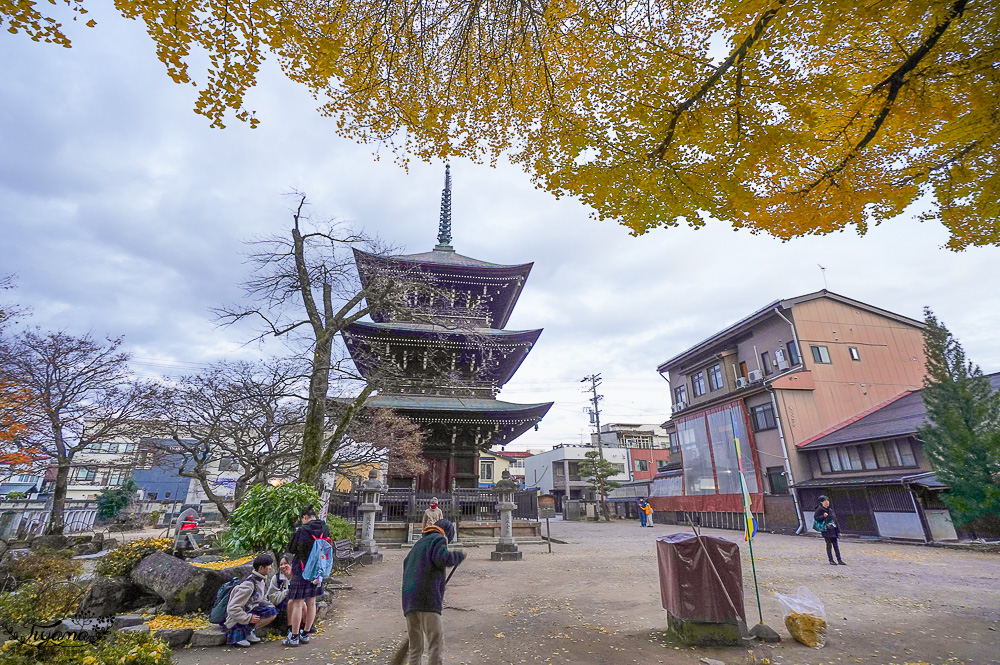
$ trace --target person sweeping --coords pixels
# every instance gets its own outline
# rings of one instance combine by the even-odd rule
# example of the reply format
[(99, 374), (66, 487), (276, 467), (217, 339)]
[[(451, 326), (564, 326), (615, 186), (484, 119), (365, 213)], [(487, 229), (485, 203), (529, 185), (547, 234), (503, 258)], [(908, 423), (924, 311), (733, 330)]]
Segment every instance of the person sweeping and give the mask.
[(429, 665), (441, 665), (444, 646), (444, 637), (441, 617), (445, 587), (447, 582), (445, 573), (448, 567), (456, 567), (465, 559), (465, 553), (460, 551), (449, 551), (447, 545), (453, 539), (455, 531), (453, 523), (445, 518), (423, 529), (422, 536), (407, 555), (403, 564), (402, 603), (407, 626), (407, 637), (391, 662), (392, 665), (420, 665), (423, 652), (428, 651)]

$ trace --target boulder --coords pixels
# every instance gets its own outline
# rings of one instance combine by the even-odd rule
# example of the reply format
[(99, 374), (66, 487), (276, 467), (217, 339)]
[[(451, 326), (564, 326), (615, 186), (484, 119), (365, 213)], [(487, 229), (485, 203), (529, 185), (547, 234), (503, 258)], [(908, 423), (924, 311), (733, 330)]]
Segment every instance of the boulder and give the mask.
[(6, 541), (1, 539), (0, 540), (0, 557), (1, 559), (8, 549), (8, 545)]
[(143, 624), (145, 621), (141, 615), (135, 614), (116, 615), (113, 620), (112, 629), (119, 630), (125, 627), (139, 625)]
[(97, 577), (80, 603), (77, 614), (84, 617), (112, 617), (123, 610), (132, 607), (143, 595), (142, 589), (126, 577)]
[(194, 631), (188, 627), (183, 629), (160, 629), (153, 631), (154, 637), (164, 640), (173, 648), (182, 647), (187, 644), (190, 640)]
[(140, 625), (129, 626), (121, 628), (119, 632), (126, 632), (149, 633), (151, 628), (146, 624), (138, 624)]
[(226, 644), (226, 635), (220, 628), (214, 627), (194, 630), (191, 636), (190, 643), (190, 647), (212, 647), (221, 646)]
[(30, 549), (35, 550), (41, 547), (48, 547), (55, 550), (60, 550), (68, 548), (70, 543), (69, 537), (62, 535), (54, 535), (48, 535), (36, 536), (30, 543)]
[(209, 611), (214, 601), (215, 594), (226, 578), (216, 571), (196, 567), (163, 552), (155, 552), (142, 560), (130, 573), (130, 579), (142, 589), (156, 595), (164, 601), (164, 611), (170, 614), (184, 614), (196, 611)]

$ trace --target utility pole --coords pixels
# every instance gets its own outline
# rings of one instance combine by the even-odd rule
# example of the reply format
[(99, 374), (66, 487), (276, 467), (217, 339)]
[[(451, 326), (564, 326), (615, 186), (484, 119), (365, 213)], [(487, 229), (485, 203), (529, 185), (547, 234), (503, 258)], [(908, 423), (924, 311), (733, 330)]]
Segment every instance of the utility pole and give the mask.
[[(604, 460), (601, 432), (599, 403), (603, 396), (598, 394), (597, 389), (602, 383), (601, 373), (596, 373), (582, 378), (581, 383), (590, 383), (589, 391), (592, 395), (589, 401), (593, 404), (592, 408), (590, 412), (597, 431), (597, 444), (599, 459), (603, 464)], [(606, 521), (610, 521), (609, 511), (607, 511), (605, 486), (603, 476), (598, 475), (597, 479), (601, 510)], [(587, 388), (583, 391), (587, 392)]]

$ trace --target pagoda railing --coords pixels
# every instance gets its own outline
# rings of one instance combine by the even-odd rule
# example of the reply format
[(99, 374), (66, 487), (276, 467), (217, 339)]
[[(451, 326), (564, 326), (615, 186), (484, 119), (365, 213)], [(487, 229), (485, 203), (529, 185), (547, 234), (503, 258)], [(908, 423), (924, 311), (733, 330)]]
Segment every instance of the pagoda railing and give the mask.
[[(376, 521), (390, 523), (414, 523), (422, 521), (425, 510), (429, 507), (431, 499), (436, 497), (446, 518), (454, 522), (496, 522), (501, 516), (496, 508), (497, 494), (492, 488), (457, 489), (452, 493), (440, 493), (420, 492), (407, 488), (389, 488), (380, 499), (381, 510), (376, 513)], [(328, 515), (336, 515), (350, 522), (360, 522), (361, 515), (358, 509), (361, 502), (360, 491), (331, 493)], [(515, 492), (514, 500), (517, 506), (513, 513), (514, 519), (534, 521), (538, 519), (537, 490)]]

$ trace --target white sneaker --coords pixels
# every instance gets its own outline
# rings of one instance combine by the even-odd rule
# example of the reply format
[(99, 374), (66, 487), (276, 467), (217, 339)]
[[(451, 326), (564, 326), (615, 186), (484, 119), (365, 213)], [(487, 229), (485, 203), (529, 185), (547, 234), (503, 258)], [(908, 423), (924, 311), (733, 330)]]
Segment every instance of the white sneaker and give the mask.
[(252, 630), (247, 636), (247, 640), (251, 643), (257, 643), (262, 641), (262, 638), (258, 637)]
[(244, 639), (234, 643), (234, 646), (244, 647), (248, 647), (252, 645), (251, 644), (248, 640)]

